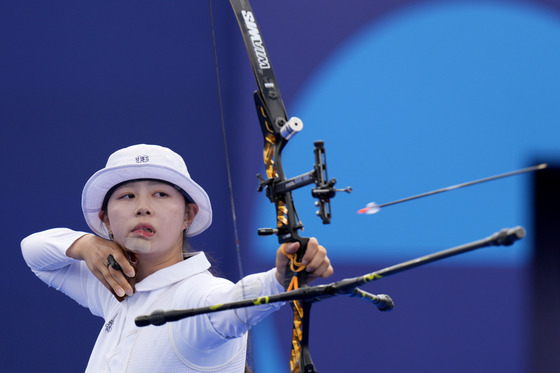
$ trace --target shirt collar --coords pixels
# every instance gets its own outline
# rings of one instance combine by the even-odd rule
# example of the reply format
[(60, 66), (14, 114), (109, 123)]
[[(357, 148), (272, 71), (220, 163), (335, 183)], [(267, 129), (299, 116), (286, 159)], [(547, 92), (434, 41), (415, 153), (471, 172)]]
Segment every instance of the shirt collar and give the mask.
[(135, 285), (135, 291), (137, 292), (154, 290), (171, 285), (186, 278), (208, 270), (211, 266), (204, 253), (200, 252), (183, 261), (157, 271), (144, 279)]

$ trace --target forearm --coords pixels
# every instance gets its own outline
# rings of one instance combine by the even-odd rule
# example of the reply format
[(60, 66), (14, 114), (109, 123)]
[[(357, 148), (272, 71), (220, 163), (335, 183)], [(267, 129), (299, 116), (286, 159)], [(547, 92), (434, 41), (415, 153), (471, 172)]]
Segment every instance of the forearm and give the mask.
[[(248, 329), (281, 307), (284, 303), (277, 303), (241, 309), (219, 312), (187, 318), (173, 324), (175, 339), (179, 350), (187, 359), (194, 361), (210, 354), (216, 354), (218, 350), (226, 356), (232, 354), (244, 345), (244, 338)], [(224, 279), (215, 278), (211, 276), (201, 279), (206, 285), (201, 288), (195, 287), (192, 283), (179, 290), (171, 308), (175, 309), (194, 308), (220, 304), (267, 295), (276, 294), (284, 290), (275, 277), (275, 269), (267, 272), (247, 276), (235, 285)]]
[[(215, 313), (209, 315), (212, 324), (221, 334), (228, 338), (236, 337), (240, 336), (248, 330), (251, 326), (255, 325), (268, 316), (280, 308), (285, 303), (274, 303), (270, 304), (238, 309), (231, 312)], [(274, 269), (267, 272), (250, 275), (246, 277), (235, 285), (232, 290), (228, 292), (227, 301), (230, 302), (246, 299), (251, 299), (263, 296), (274, 295), (284, 291), (284, 287), (277, 281)], [(224, 297), (221, 300), (215, 299), (215, 303), (224, 303)]]

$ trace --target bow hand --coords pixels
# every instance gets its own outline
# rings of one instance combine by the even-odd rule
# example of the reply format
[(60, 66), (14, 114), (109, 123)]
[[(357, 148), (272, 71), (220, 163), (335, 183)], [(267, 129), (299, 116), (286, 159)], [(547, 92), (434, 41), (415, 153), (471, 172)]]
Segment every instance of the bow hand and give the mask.
[(320, 277), (327, 278), (331, 276), (334, 272), (331, 262), (327, 254), (326, 248), (320, 245), (315, 237), (308, 239), (300, 238), (306, 245), (305, 250), (302, 250), (301, 258), (298, 258), (298, 251), (302, 245), (300, 242), (291, 242), (282, 244), (277, 251), (276, 264), (276, 274), (277, 280), (287, 288), (289, 288), (289, 282), (294, 273), (299, 273), (299, 277), (305, 276), (308, 283)]

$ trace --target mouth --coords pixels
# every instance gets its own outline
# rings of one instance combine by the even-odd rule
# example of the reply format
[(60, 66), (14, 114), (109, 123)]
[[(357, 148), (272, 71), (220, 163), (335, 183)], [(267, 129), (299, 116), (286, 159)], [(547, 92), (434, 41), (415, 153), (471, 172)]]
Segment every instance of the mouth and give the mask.
[(153, 226), (152, 226), (148, 224), (139, 224), (132, 229), (132, 233), (133, 233), (138, 236), (148, 238), (153, 236), (156, 232)]

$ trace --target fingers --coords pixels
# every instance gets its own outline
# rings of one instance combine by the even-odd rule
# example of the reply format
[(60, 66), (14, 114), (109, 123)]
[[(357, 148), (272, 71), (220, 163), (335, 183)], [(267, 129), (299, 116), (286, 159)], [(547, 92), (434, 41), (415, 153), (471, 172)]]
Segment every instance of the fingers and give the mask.
[(299, 248), (300, 244), (297, 242), (292, 242), (288, 243), (285, 243), (281, 245), (277, 252), (276, 265), (279, 268), (283, 268), (288, 264), (290, 260), (287, 254), (292, 254), (296, 253)]
[(107, 283), (110, 287), (109, 290), (113, 291), (117, 297), (121, 297), (130, 296), (134, 293), (134, 289), (124, 274), (124, 268), (129, 266), (134, 274), (134, 270), (126, 258), (121, 251), (114, 254), (109, 254), (105, 260), (105, 268), (101, 272)]
[[(136, 277), (135, 269), (130, 263), (128, 259), (125, 255), (122, 249), (117, 244), (117, 251), (113, 251), (109, 252), (105, 259), (105, 265), (110, 264), (109, 267), (117, 271), (130, 278)], [(108, 255), (113, 255), (113, 260), (116, 265), (113, 265), (113, 263), (108, 263), (110, 260)], [(117, 268), (120, 267), (120, 270)]]
[[(100, 237), (90, 235), (90, 236), (80, 240), (75, 243), (74, 254), (79, 254), (78, 258), (84, 260), (92, 273), (108, 290), (112, 292), (119, 301), (123, 301), (124, 297), (134, 294), (134, 289), (126, 276), (132, 279), (135, 275), (135, 270), (127, 259), (121, 247), (113, 241), (106, 240)], [(122, 270), (117, 270), (118, 266)], [(109, 259), (112, 255), (112, 260)]]
[(118, 271), (122, 271), (122, 269), (120, 265), (115, 260), (112, 254), (109, 254), (107, 258), (108, 263), (107, 264), (107, 268), (112, 268)]
[[(305, 267), (305, 271), (309, 273), (309, 282), (319, 277), (326, 278), (330, 276), (335, 272), (328, 257), (326, 249), (318, 243), (318, 241), (314, 238), (310, 238), (308, 242), (306, 252), (302, 259), (302, 263)], [(289, 259), (286, 255), (295, 253), (299, 248), (299, 243), (295, 242), (285, 244), (278, 250), (276, 259), (277, 277), (280, 283), (283, 283), (284, 278)]]
[(121, 272), (113, 269), (114, 268), (108, 267), (109, 276), (105, 277), (111, 291), (118, 297), (123, 298), (126, 296), (130, 296), (134, 293), (134, 289), (132, 287), (124, 277)]
[(124, 300), (126, 296), (126, 292), (123, 288), (112, 276), (110, 272), (112, 270), (108, 269), (106, 271), (102, 270), (93, 273), (105, 287), (120, 301)]
[(112, 292), (119, 301), (122, 301), (126, 296), (130, 296), (135, 292), (132, 286), (120, 270), (117, 270), (112, 267), (107, 265), (107, 259), (99, 259), (93, 266), (89, 267), (91, 271), (94, 275), (108, 290)]
[(288, 255), (296, 253), (299, 248), (300, 244), (297, 242), (293, 242), (289, 243), (283, 243), (277, 251), (276, 264), (276, 277), (279, 283), (285, 286), (284, 281), (286, 274), (286, 269), (289, 264), (290, 260)]
[(314, 238), (310, 238), (308, 243), (306, 252), (302, 260), (302, 264), (306, 265), (306, 270), (311, 276), (316, 278), (319, 277), (326, 278), (330, 276), (335, 272), (331, 264), (330, 260), (327, 255), (327, 250), (323, 246), (319, 245), (318, 241)]

